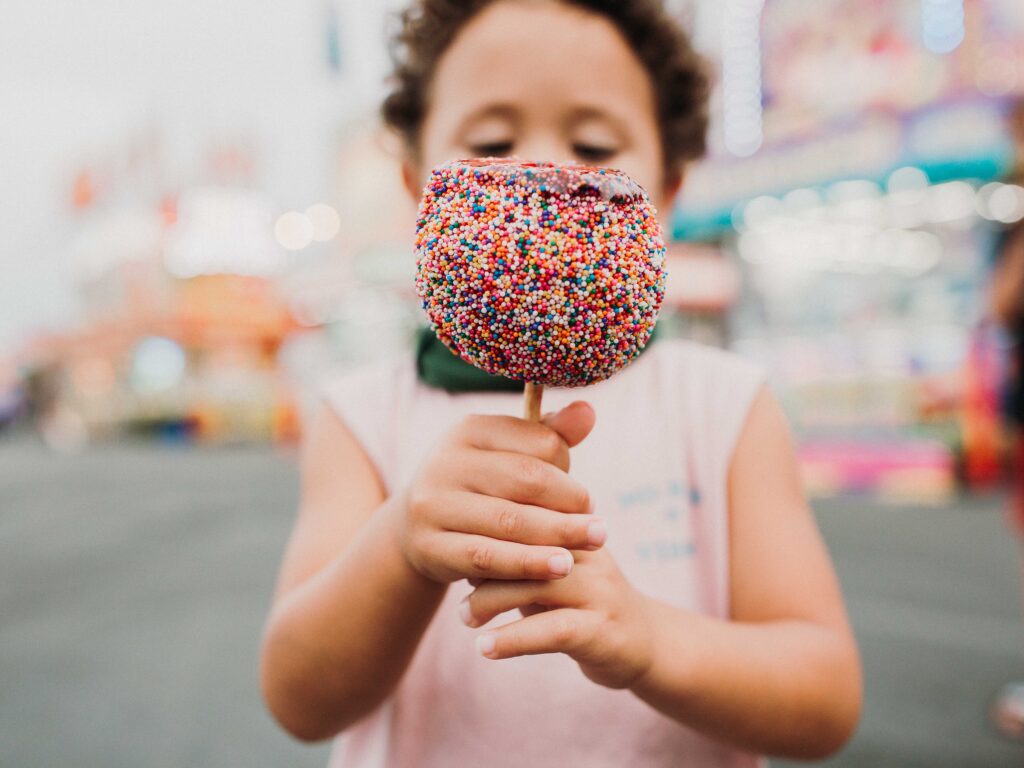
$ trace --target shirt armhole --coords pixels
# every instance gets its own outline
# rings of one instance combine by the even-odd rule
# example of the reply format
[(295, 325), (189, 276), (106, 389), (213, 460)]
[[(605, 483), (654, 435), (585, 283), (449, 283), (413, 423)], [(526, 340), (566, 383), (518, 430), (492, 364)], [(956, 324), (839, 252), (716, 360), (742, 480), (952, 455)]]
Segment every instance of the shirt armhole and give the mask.
[(733, 508), (729, 484), (729, 477), (739, 441), (749, 420), (754, 403), (767, 386), (766, 377), (755, 367), (742, 361), (736, 361), (747, 368), (749, 372), (741, 379), (738, 375), (734, 386), (736, 407), (731, 411), (730, 425), (724, 436), (724, 442), (722, 450), (722, 497), (724, 506), (722, 531), (723, 539), (722, 545), (725, 555), (722, 562), (724, 570), (721, 574), (723, 610), (724, 615), (730, 620), (732, 616), (732, 560), (731, 537)]
[(723, 464), (725, 481), (728, 482), (728, 478), (738, 445), (750, 416), (754, 404), (760, 396), (769, 387), (763, 375), (749, 380), (741, 387), (737, 387), (736, 405), (728, 416), (728, 425), (723, 434), (723, 442), (721, 454), (724, 458)]
[(392, 434), (390, 425), (382, 422), (392, 418), (391, 409), (385, 407), (390, 395), (388, 384), (392, 379), (378, 366), (369, 369), (338, 375), (329, 376), (322, 381), (317, 389), (318, 400), (324, 404), (340, 419), (367, 456), (385, 492), (391, 494), (390, 480), (386, 471), (387, 463), (387, 450), (382, 436)]
[(699, 399), (704, 408), (701, 430), (701, 437), (709, 451), (708, 480), (711, 484), (709, 497), (714, 499), (719, 511), (711, 538), (714, 555), (711, 567), (714, 614), (727, 621), (731, 615), (731, 508), (728, 484), (728, 476), (740, 437), (748, 420), (753, 403), (766, 386), (767, 377), (760, 368), (732, 354), (718, 349), (701, 347), (702, 358), (698, 363), (706, 373), (702, 381), (702, 391)]

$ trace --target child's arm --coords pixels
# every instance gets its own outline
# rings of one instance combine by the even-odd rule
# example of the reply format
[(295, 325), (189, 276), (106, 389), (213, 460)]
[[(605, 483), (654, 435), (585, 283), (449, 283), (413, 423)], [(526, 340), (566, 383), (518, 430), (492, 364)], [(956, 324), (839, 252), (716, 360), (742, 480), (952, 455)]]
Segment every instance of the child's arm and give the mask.
[(775, 398), (765, 391), (755, 400), (733, 457), (728, 480), (730, 508), (731, 621), (727, 623), (657, 607), (659, 634), (664, 638), (649, 672), (635, 692), (658, 709), (719, 737), (768, 753), (818, 760), (842, 746), (856, 728), (861, 706), (861, 675), (858, 655), (831, 562), (803, 493), (789, 427)]
[(387, 696), (401, 678), (450, 581), (466, 578), (517, 579), (558, 579), (573, 566), (568, 548), (582, 549), (594, 543), (589, 528), (595, 519), (586, 513), (590, 502), (585, 489), (568, 476), (568, 448), (583, 440), (593, 425), (593, 411), (577, 404), (562, 411), (544, 425), (503, 417), (470, 417), (457, 426), (431, 454), (415, 481), (404, 492), (389, 500), (371, 462), (344, 424), (328, 411), (317, 419), (304, 449), (300, 511), (283, 562), (274, 604), (267, 622), (261, 660), (261, 682), (269, 708), (284, 727), (299, 739), (314, 740), (330, 737), (372, 710)]
[(729, 473), (732, 620), (727, 622), (688, 612), (643, 596), (627, 582), (606, 551), (579, 555), (573, 574), (562, 582), (545, 584), (494, 582), (481, 585), (470, 598), (470, 625), (476, 626), (513, 607), (543, 606), (549, 609), (483, 635), (481, 651), (493, 659), (532, 653), (566, 652), (577, 660), (588, 677), (606, 686), (628, 689), (670, 717), (724, 741), (761, 753), (818, 759), (836, 750), (849, 738), (859, 717), (862, 690), (859, 661), (829, 557), (801, 491), (793, 447), (781, 408), (767, 391), (755, 401), (737, 447)]

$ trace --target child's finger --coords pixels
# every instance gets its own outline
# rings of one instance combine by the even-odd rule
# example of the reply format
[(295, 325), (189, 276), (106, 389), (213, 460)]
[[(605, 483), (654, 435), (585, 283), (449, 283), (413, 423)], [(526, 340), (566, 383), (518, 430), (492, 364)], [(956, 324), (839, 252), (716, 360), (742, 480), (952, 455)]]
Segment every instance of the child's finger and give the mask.
[(458, 574), (456, 578), (475, 578), (509, 580), (547, 580), (564, 578), (572, 569), (574, 560), (572, 555), (567, 549), (549, 546), (534, 546), (504, 541), (480, 535), (445, 532), (434, 536), (425, 548), (429, 557), (435, 561), (443, 563), (448, 571)]
[(555, 466), (565, 472), (569, 471), (569, 445), (556, 429), (543, 423), (533, 422), (508, 416), (474, 415), (465, 419), (461, 426), (462, 439), (469, 445), (487, 451), (512, 452), (532, 456)]
[(558, 433), (570, 448), (580, 444), (591, 432), (596, 422), (596, 415), (592, 407), (584, 401), (575, 401), (568, 406), (553, 414), (546, 415), (541, 422)]
[(496, 616), (514, 609), (535, 605), (550, 607), (574, 607), (573, 590), (568, 580), (560, 580), (556, 582), (514, 581), (488, 582), (477, 588), (460, 603), (459, 610), (461, 619), (467, 626), (476, 627), (484, 625)]
[(521, 615), (525, 617), (549, 610), (550, 608), (546, 606), (542, 606), (535, 603), (527, 606), (524, 606), (519, 609)]
[(519, 620), (499, 628), (482, 633), (477, 637), (476, 646), (481, 655), (491, 659), (502, 659), (520, 656), (562, 652), (574, 657), (583, 654), (597, 635), (596, 622), (588, 612), (569, 608), (562, 608), (539, 613)]
[(481, 535), (502, 540), (534, 545), (561, 546), (569, 549), (592, 550), (602, 547), (607, 536), (607, 529), (604, 521), (591, 515), (567, 514), (536, 506), (520, 504), (489, 496), (462, 493), (454, 496), (437, 523), (448, 530)]
[(469, 451), (463, 458), (466, 489), (480, 494), (536, 506), (560, 512), (584, 514), (591, 510), (589, 494), (584, 486), (564, 472), (551, 464), (531, 456), (515, 453), (492, 451)]

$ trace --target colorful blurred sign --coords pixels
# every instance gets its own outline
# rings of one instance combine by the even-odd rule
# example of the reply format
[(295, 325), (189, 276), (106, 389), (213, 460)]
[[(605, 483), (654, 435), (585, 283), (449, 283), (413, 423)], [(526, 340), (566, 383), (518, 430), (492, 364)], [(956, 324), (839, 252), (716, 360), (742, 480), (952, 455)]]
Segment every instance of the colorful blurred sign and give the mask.
[(778, 195), (797, 188), (821, 188), (841, 180), (863, 179), (881, 182), (901, 166), (919, 166), (933, 183), (956, 179), (990, 180), (1007, 171), (1011, 149), (1005, 135), (1004, 115), (1006, 100), (1024, 92), (1024, 16), (1018, 1), (964, 2), (964, 40), (943, 56), (927, 48), (929, 27), (918, 0), (819, 1), (777, 0), (764, 6), (761, 30), (764, 124), (764, 146), (755, 156), (743, 159), (728, 157), (717, 134), (712, 137), (712, 156), (692, 169), (674, 215), (672, 233), (676, 239), (713, 239), (729, 228), (733, 209), (760, 195)]

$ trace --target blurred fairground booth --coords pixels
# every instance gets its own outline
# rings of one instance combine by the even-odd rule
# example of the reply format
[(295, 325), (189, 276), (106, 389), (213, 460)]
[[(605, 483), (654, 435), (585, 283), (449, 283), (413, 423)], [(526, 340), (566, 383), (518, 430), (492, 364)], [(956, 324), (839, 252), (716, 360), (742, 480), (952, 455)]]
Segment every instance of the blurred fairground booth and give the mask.
[[(809, 488), (820, 495), (859, 493), (918, 502), (942, 502), (962, 488), (985, 488), (1000, 482), (1003, 451), (999, 401), (1008, 344), (988, 311), (987, 291), (995, 240), (1003, 228), (1024, 218), (1024, 192), (1010, 118), (1024, 91), (1024, 10), (1018, 0), (709, 0), (673, 3), (716, 72), (709, 156), (690, 170), (675, 209), (665, 214), (671, 237), (668, 293), (660, 333), (730, 348), (766, 367), (794, 422)], [(67, 449), (132, 434), (177, 441), (294, 441), (316, 377), (327, 368), (403, 352), (422, 317), (413, 290), (412, 203), (402, 188), (394, 147), (375, 119), (387, 61), (365, 51), (379, 48), (389, 5), (337, 2), (317, 11), (318, 57), (301, 100), (261, 106), (252, 120), (205, 125), (188, 143), (191, 161), (183, 168), (177, 127), (149, 114), (84, 152), (62, 178), (63, 244), (80, 310), (71, 326), (33, 335), (0, 362), (0, 422), (24, 421), (31, 412), (52, 446)], [(282, 112), (303, 116), (309, 141), (282, 149), (263, 118)], [(287, 192), (278, 179), (300, 153), (321, 176)]]

